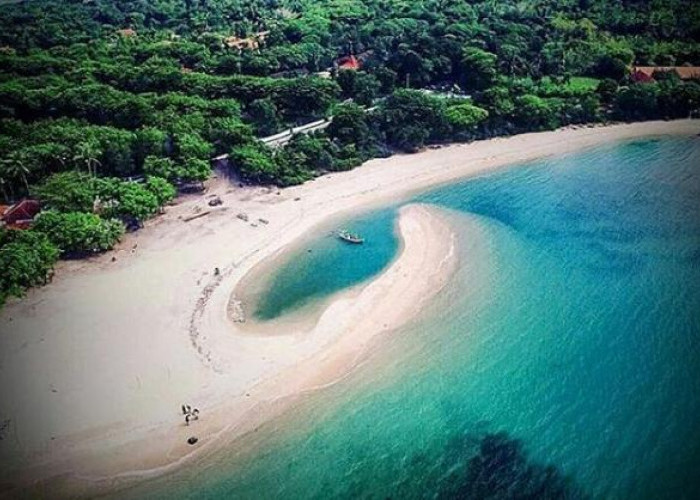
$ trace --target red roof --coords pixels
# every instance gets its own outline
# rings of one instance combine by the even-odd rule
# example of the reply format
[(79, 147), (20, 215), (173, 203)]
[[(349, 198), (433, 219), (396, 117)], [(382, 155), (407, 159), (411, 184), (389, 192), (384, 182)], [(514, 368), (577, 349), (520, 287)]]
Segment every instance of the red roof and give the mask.
[(654, 81), (653, 75), (657, 72), (675, 71), (681, 79), (685, 80), (690, 79), (700, 79), (700, 67), (686, 66), (635, 66), (632, 70), (632, 78), (638, 82), (643, 82)]
[(344, 57), (338, 60), (339, 68), (341, 69), (356, 70), (360, 69), (360, 63), (354, 55), (349, 55), (351, 56)]
[(0, 219), (8, 225), (22, 225), (32, 221), (35, 216), (40, 212), (41, 208), (39, 203), (37, 200), (25, 199), (14, 205), (8, 209), (1, 215)]
[(654, 80), (653, 75), (649, 74), (646, 72), (638, 70), (636, 70), (632, 73), (631, 77), (634, 82), (640, 83), (653, 82)]

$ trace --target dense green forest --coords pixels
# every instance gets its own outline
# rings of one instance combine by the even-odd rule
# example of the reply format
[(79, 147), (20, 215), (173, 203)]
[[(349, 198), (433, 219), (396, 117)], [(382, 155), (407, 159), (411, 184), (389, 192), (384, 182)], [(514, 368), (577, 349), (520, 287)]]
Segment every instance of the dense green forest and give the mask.
[[(176, 188), (208, 179), (213, 155), (230, 154), (230, 168), (245, 182), (292, 185), (325, 172), (351, 169), (369, 158), (401, 151), (413, 152), (430, 143), (461, 141), (587, 123), (696, 116), (700, 111), (700, 84), (667, 72), (641, 84), (630, 79), (631, 66), (700, 66), (700, 3), (693, 0), (492, 0), (488, 1), (404, 0), (62, 0), (29, 0), (5, 4), (0, 14), (0, 194), (6, 204), (30, 196), (40, 200), (44, 209), (31, 231), (0, 230), (0, 300), (45, 280), (56, 258), (86, 255), (111, 248), (127, 227), (137, 227), (176, 195)], [(297, 136), (282, 148), (271, 149), (257, 139), (326, 116), (333, 120), (323, 132)], [(337, 61), (355, 54), (360, 69), (342, 69)]]

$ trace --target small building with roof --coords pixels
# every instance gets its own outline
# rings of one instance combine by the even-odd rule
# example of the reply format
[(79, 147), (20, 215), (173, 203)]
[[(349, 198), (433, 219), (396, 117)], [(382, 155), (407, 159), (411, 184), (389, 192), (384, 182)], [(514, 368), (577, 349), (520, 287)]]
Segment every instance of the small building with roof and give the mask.
[(262, 31), (245, 38), (240, 38), (235, 36), (231, 36), (224, 39), (225, 45), (229, 48), (234, 48), (240, 50), (255, 50), (259, 48), (261, 43), (264, 43), (266, 39), (269, 35), (271, 31)]
[(0, 222), (5, 226), (16, 229), (26, 229), (30, 227), (35, 217), (41, 210), (40, 204), (37, 200), (29, 199), (25, 199), (11, 206), (0, 205)]
[(136, 36), (137, 32), (132, 28), (123, 28), (125, 29), (120, 29), (115, 32), (122, 37), (126, 38), (130, 38)]
[(351, 55), (340, 58), (336, 62), (338, 69), (343, 70), (359, 70), (361, 65), (358, 59), (354, 55)]
[(675, 72), (681, 80), (700, 79), (700, 66), (632, 66), (631, 76), (632, 80), (639, 83), (650, 82), (655, 81), (654, 76), (655, 73), (670, 72)]

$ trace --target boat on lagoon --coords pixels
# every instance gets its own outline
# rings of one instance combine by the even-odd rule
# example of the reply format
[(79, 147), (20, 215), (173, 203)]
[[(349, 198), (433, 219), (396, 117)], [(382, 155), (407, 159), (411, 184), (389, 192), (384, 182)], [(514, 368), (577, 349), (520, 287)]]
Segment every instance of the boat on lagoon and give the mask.
[(337, 235), (340, 239), (346, 242), (354, 244), (360, 244), (364, 243), (364, 239), (360, 235), (350, 232), (346, 230), (342, 230), (337, 233)]

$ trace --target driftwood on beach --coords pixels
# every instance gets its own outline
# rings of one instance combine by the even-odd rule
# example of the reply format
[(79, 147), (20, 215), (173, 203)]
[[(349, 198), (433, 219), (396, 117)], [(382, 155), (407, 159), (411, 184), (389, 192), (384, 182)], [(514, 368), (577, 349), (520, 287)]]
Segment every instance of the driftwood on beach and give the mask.
[(211, 211), (204, 211), (190, 216), (184, 217), (183, 218), (183, 222), (188, 222), (205, 216), (211, 213)]

